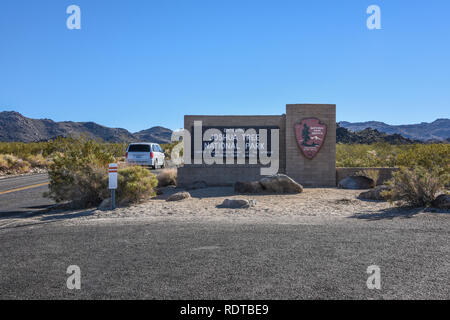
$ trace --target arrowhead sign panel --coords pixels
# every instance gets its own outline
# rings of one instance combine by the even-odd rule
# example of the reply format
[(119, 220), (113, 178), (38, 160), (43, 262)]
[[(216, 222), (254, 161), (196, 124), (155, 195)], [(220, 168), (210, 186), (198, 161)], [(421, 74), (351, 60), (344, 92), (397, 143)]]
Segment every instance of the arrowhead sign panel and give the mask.
[(305, 157), (309, 159), (313, 159), (319, 151), (323, 144), (325, 140), (327, 129), (327, 125), (320, 123), (320, 120), (316, 118), (308, 118), (301, 121), (301, 122), (294, 125), (294, 128), (298, 145)]

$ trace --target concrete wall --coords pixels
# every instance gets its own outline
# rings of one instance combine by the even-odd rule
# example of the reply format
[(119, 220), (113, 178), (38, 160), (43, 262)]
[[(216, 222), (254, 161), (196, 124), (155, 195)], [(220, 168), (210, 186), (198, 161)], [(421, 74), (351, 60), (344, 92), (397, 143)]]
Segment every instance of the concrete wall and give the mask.
[(340, 168), (336, 168), (336, 185), (343, 179), (349, 176), (355, 175), (357, 173), (361, 171), (368, 170), (375, 170), (379, 171), (379, 177), (377, 183), (377, 185), (381, 185), (383, 184), (388, 180), (392, 178), (392, 173), (398, 170), (398, 168), (348, 168), (344, 168), (338, 167)]
[[(327, 104), (292, 104), (287, 106), (286, 117), (286, 174), (304, 186), (336, 186), (336, 106)], [(305, 118), (318, 118), (323, 123), (327, 125), (327, 131), (325, 140), (321, 149), (313, 159), (309, 159), (304, 156), (298, 145), (295, 134), (294, 125), (301, 122)]]
[(202, 182), (209, 186), (231, 186), (237, 181), (255, 181), (261, 179), (260, 172), (260, 166), (250, 165), (231, 166), (227, 165), (216, 165), (212, 166), (208, 165), (189, 165), (178, 168), (178, 185), (184, 187), (188, 187), (198, 182)]

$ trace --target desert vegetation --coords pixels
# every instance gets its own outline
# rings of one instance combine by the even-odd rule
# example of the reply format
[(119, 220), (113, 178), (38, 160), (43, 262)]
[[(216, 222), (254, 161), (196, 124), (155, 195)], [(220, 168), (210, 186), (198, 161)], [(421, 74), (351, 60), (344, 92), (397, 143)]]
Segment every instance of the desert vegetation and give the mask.
[(158, 182), (158, 186), (163, 187), (165, 187), (171, 185), (177, 186), (177, 169), (175, 168), (170, 168), (162, 171), (157, 177)]
[(401, 167), (399, 171), (393, 173), (393, 178), (387, 183), (390, 188), (389, 190), (383, 192), (383, 196), (391, 202), (396, 202), (400, 204), (404, 204), (415, 207), (431, 206), (439, 193), (445, 193), (445, 187), (450, 181), (450, 177), (448, 173), (443, 173), (437, 168), (430, 168), (428, 169), (421, 166), (416, 167), (412, 168)]
[[(389, 189), (381, 194), (392, 203), (416, 207), (431, 206), (433, 202), (439, 194), (448, 193), (448, 188), (450, 184), (450, 144), (424, 144), (402, 145), (392, 145), (384, 143), (378, 144), (366, 145), (337, 145), (337, 166), (344, 167), (397, 167), (401, 169), (393, 174), (392, 179), (386, 183)], [(377, 171), (372, 169), (367, 169), (359, 172), (358, 175), (365, 176), (370, 178), (376, 181), (378, 177)]]
[[(45, 142), (23, 143), (0, 143), (0, 175), (32, 172), (34, 170), (48, 170), (50, 181), (48, 196), (58, 202), (71, 201), (72, 205), (78, 207), (95, 206), (108, 197), (106, 170), (108, 163), (115, 162), (123, 163), (127, 143), (105, 143), (81, 137), (77, 139), (69, 138), (59, 138)], [(419, 206), (428, 206), (438, 194), (447, 192), (450, 184), (450, 144), (428, 144), (394, 145), (386, 143), (376, 143), (372, 144), (336, 144), (336, 167), (396, 167), (401, 168), (389, 182), (390, 189), (385, 196), (395, 202), (403, 202), (410, 205)], [(122, 165), (119, 171), (119, 185), (122, 191), (118, 199), (121, 204), (137, 203), (152, 196), (157, 186), (177, 185), (176, 169), (167, 169), (156, 177), (148, 170), (138, 167), (127, 167)], [(376, 180), (378, 171), (364, 168), (359, 174)], [(168, 159), (176, 143), (162, 145)]]
[(392, 145), (385, 143), (371, 144), (373, 145), (361, 144), (337, 144), (336, 149), (336, 167), (407, 167), (411, 168), (417, 166), (421, 166), (425, 168), (430, 168), (437, 167), (444, 171), (450, 171), (450, 144), (424, 144), (402, 145)]
[[(337, 144), (336, 149), (336, 167), (410, 167), (421, 166), (425, 168), (439, 167), (443, 171), (449, 172), (450, 144), (424, 144), (402, 145), (393, 145), (386, 143), (378, 143), (374, 144)], [(21, 143), (19, 142), (0, 142), (0, 173), (23, 173), (35, 167), (42, 168), (46, 168), (50, 163), (55, 155), (65, 151), (69, 145), (75, 143), (80, 139), (66, 138), (59, 138), (46, 142)], [(123, 161), (127, 143), (105, 143), (93, 141), (99, 150), (111, 154), (115, 161)], [(176, 143), (162, 144), (161, 147), (165, 150), (166, 158), (170, 159), (170, 154)], [(80, 140), (87, 140), (84, 137)]]
[[(70, 149), (69, 147), (81, 141), (85, 141), (89, 140), (85, 136), (78, 139), (70, 138), (59, 138), (44, 142), (33, 142), (29, 143), (15, 142), (0, 142), (0, 175), (20, 174), (29, 173), (35, 171), (48, 169), (54, 158)], [(108, 143), (92, 140), (90, 140), (92, 144), (95, 145), (97, 150), (111, 155), (114, 162), (121, 162), (125, 161), (125, 154), (128, 143)], [(160, 144), (165, 152), (166, 159), (170, 159), (170, 155), (173, 148), (177, 143), (172, 143), (168, 144)]]
[[(59, 150), (52, 154), (52, 158), (48, 168), (48, 172), (50, 180), (49, 190), (45, 195), (59, 203), (66, 202), (75, 208), (83, 208), (96, 206), (109, 197), (109, 193), (107, 185), (108, 178), (107, 173), (108, 164), (115, 161), (115, 159), (113, 151), (118, 149), (108, 149), (102, 144), (86, 139), (78, 139), (64, 145), (64, 148)], [(119, 204), (125, 205), (142, 201), (154, 195), (154, 189), (157, 185), (157, 180), (155, 176), (147, 170), (143, 168), (135, 166), (120, 168), (118, 174), (118, 181), (119, 185), (118, 200)]]

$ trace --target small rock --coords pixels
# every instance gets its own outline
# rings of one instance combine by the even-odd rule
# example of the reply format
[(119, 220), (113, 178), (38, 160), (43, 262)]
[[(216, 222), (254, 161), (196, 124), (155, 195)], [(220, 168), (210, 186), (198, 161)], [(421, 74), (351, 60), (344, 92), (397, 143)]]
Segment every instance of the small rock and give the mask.
[(248, 200), (249, 202), (249, 206), (251, 207), (255, 207), (257, 203), (257, 201), (252, 199)]
[(348, 176), (339, 182), (338, 187), (344, 189), (370, 189), (375, 187), (375, 183), (374, 180), (364, 176)]
[(432, 202), (432, 206), (436, 208), (443, 209), (450, 209), (450, 195), (448, 194), (441, 194)]
[(283, 174), (278, 174), (262, 178), (259, 182), (261, 184), (265, 191), (269, 192), (278, 193), (300, 193), (303, 191), (303, 187), (288, 176)]
[(252, 181), (254, 182), (236, 182), (234, 188), (235, 192), (238, 193), (259, 193), (263, 192), (263, 188), (261, 184), (257, 181)]
[(235, 209), (248, 208), (252, 207), (256, 205), (256, 201), (255, 200), (237, 199), (225, 199), (221, 205), (219, 206), (222, 208), (228, 208)]
[(98, 207), (98, 210), (106, 211), (111, 209), (111, 198), (107, 198), (105, 199), (104, 199)]
[(166, 201), (179, 201), (190, 198), (191, 196), (189, 192), (179, 192), (170, 196)]
[(368, 200), (381, 200), (385, 201), (387, 200), (386, 198), (382, 196), (382, 192), (391, 190), (389, 186), (382, 185), (375, 187), (375, 188), (365, 192), (362, 192), (358, 197), (359, 199)]

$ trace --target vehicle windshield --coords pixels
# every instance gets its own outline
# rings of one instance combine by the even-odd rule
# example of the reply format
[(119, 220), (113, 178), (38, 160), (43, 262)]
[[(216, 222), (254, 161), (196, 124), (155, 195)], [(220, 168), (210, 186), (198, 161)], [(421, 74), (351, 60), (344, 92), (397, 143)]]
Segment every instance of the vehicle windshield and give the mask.
[(150, 152), (150, 145), (142, 144), (132, 144), (134, 145), (130, 145), (128, 149), (128, 152)]

